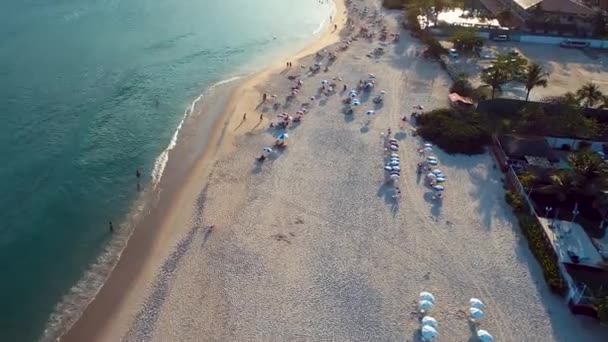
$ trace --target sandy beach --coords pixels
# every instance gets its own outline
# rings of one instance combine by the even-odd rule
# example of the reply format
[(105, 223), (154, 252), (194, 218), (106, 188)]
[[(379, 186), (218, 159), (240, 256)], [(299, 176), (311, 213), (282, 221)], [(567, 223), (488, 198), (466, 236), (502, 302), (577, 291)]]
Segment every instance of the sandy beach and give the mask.
[[(398, 26), (399, 12), (385, 12), (375, 31), (386, 24), (390, 32), (402, 34), (398, 43), (359, 38), (337, 56), (326, 72), (308, 73), (308, 68), (317, 62), (327, 66), (327, 53), (337, 51), (355, 31), (346, 26), (345, 8), (355, 28), (371, 22), (360, 10), (369, 5), (369, 14), (380, 8), (379, 0), (352, 0), (358, 9), (339, 0), (334, 20), (339, 29), (331, 27), (306, 49), (235, 85), (229, 85), (230, 96), (219, 102), (226, 109), (210, 119), (202, 114), (211, 108), (198, 108), (186, 124), (179, 142), (166, 171), (178, 175), (161, 184), (162, 199), (135, 231), (118, 264), (102, 290), (62, 341), (328, 341), (418, 341), (419, 321), (415, 306), (420, 291), (431, 291), (438, 300), (432, 314), (439, 322), (440, 341), (476, 341), (466, 314), (469, 298), (476, 297), (486, 302), (486, 317), (480, 325), (500, 341), (601, 341), (608, 337), (607, 331), (595, 322), (570, 315), (564, 299), (551, 295), (503, 197), (502, 175), (489, 154), (474, 157), (450, 156), (436, 150), (440, 168), (447, 177), (445, 198), (439, 203), (416, 173), (421, 143), (409, 123), (400, 129), (401, 116), (411, 114), (414, 104), (430, 109), (446, 106), (450, 80), (436, 63), (419, 57), (423, 47)], [(402, 198), (392, 199), (393, 186), (385, 182), (383, 136), (390, 127), (400, 146)], [(287, 148), (273, 153), (262, 163), (255, 161), (265, 146), (270, 146), (281, 131), (268, 127), (282, 111), (293, 115), (305, 103), (311, 103), (301, 122), (288, 126)], [(342, 86), (352, 89), (372, 72), (378, 82), (370, 96), (361, 95), (361, 104), (351, 116), (344, 113)], [(329, 97), (319, 93), (322, 79), (336, 83), (337, 92)], [(295, 81), (289, 78), (304, 81), (297, 97), (288, 103), (285, 99)], [(375, 106), (371, 98), (385, 89), (384, 104)], [(260, 105), (262, 94), (277, 95), (276, 99)], [(377, 46), (385, 49), (382, 55), (367, 57)], [(293, 61), (293, 68), (285, 68), (286, 61)], [(375, 116), (366, 116), (367, 110), (375, 110)]]

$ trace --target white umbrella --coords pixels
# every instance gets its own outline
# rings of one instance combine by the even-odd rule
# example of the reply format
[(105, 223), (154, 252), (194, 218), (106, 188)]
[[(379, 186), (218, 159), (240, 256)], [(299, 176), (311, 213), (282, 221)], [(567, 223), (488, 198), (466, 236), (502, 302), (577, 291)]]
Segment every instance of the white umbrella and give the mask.
[(434, 173), (436, 175), (441, 174), (442, 172), (442, 171), (438, 169), (435, 169), (431, 172)]
[(400, 148), (396, 145), (390, 145), (390, 149), (393, 151), (398, 151), (399, 149)]
[(396, 181), (400, 179), (398, 178), (400, 178), (398, 174), (391, 174), (390, 177), (391, 180)]
[(433, 188), (437, 191), (442, 192), (440, 191), (444, 191), (444, 187), (440, 185), (435, 185)]
[(388, 163), (392, 166), (397, 166), (399, 165), (399, 161), (398, 161), (393, 160)]
[(366, 112), (366, 115), (373, 115), (376, 113), (372, 110), (370, 110)]
[(447, 180), (443, 177), (437, 177), (436, 180), (438, 183), (442, 183), (446, 181)]
[(381, 95), (385, 95), (386, 93), (387, 92), (383, 90), (381, 91), (380, 92)]
[(369, 77), (373, 79), (374, 77), (375, 79), (375, 76), (372, 72), (371, 74), (370, 72)]
[(391, 157), (395, 157), (398, 158), (399, 156), (399, 155), (395, 153), (391, 153)]
[(484, 342), (493, 342), (494, 340), (493, 336), (487, 331), (482, 329), (481, 329), (477, 331), (477, 335), (479, 339), (479, 341)]
[(483, 302), (479, 299), (475, 298), (471, 298), (470, 301), (470, 305), (472, 308), (476, 308), (482, 310), (483, 310), (485, 306)]
[(438, 161), (434, 159), (430, 159), (432, 160), (428, 160), (427, 163), (434, 166), (438, 164)]
[(438, 338), (439, 335), (435, 328), (426, 325), (422, 327), (421, 331), (421, 335), (422, 341), (429, 342), (434, 340)]
[(354, 101), (353, 100), (352, 105), (356, 107), (360, 105), (360, 102), (358, 101)]
[(394, 166), (392, 166), (392, 170), (396, 171), (400, 171), (400, 168), (398, 164)]
[(314, 95), (313, 97), (312, 95), (310, 98), (311, 101), (314, 101), (315, 99)]
[(289, 137), (287, 133), (283, 133), (278, 136), (278, 140), (287, 140)]
[(433, 294), (429, 292), (424, 291), (419, 294), (419, 299), (422, 301), (428, 301), (434, 304), (436, 302)]
[(475, 308), (474, 309), (473, 307), (469, 309), (470, 318), (477, 321), (482, 320), (484, 316), (484, 314), (482, 310)]
[(435, 174), (431, 173), (430, 172), (427, 176), (427, 178), (432, 179), (436, 179), (437, 177)]
[(367, 83), (366, 83), (365, 87), (368, 88), (373, 88), (374, 84), (373, 86), (373, 83), (369, 82)]
[(392, 166), (388, 165), (387, 165), (383, 168), (387, 171), (391, 171), (393, 169)]
[(322, 80), (321, 83), (323, 85), (327, 84), (329, 82), (326, 80)]
[(263, 153), (267, 154), (272, 153), (273, 150), (272, 149), (268, 147), (264, 147), (263, 149)]
[(419, 311), (426, 312), (427, 312), (432, 309), (434, 305), (433, 302), (426, 300), (420, 300), (418, 304)]
[(433, 148), (429, 146), (426, 146), (423, 150), (426, 152), (432, 152), (433, 150)]
[(425, 143), (424, 146), (427, 147), (432, 147), (432, 144), (429, 143)]
[(436, 329), (438, 328), (438, 324), (437, 320), (430, 316), (424, 316), (422, 319), (422, 325), (425, 326), (430, 326)]
[(349, 92), (349, 96), (350, 95), (354, 94), (357, 95), (357, 91), (355, 90), (350, 90)]
[(428, 156), (427, 159), (428, 160), (437, 160), (437, 157), (430, 155), (432, 156)]

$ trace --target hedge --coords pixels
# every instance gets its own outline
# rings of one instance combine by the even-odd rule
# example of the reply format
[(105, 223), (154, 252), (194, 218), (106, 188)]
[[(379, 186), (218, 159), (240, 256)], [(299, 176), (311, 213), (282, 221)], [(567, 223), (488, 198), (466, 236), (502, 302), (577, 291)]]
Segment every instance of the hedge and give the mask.
[(423, 138), (433, 143), (448, 153), (460, 153), (470, 155), (484, 153), (486, 145), (491, 141), (490, 136), (480, 123), (478, 117), (478, 113), (458, 113), (449, 109), (441, 109), (425, 113), (419, 116), (416, 122), (418, 126), (417, 133)]
[(529, 213), (523, 204), (523, 200), (519, 194), (508, 191), (505, 195), (506, 202), (511, 204), (514, 212), (517, 218), (521, 229), (528, 242), (528, 247), (540, 265), (543, 272), (543, 276), (551, 291), (564, 297), (568, 291), (567, 285), (559, 268), (559, 260), (551, 244), (547, 239), (544, 232), (537, 219)]

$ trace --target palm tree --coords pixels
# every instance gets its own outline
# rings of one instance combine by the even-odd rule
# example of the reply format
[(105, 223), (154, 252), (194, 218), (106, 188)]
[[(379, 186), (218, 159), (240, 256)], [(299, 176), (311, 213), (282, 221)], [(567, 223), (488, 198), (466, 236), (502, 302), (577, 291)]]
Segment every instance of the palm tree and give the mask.
[(601, 100), (603, 95), (599, 89), (597, 85), (589, 81), (588, 83), (578, 90), (577, 90), (576, 94), (579, 100), (580, 101), (584, 101), (586, 107), (591, 107)]
[(599, 156), (590, 149), (586, 148), (571, 154), (567, 158), (575, 174), (585, 185), (589, 185), (599, 178), (606, 176), (607, 172), (604, 162)]
[(608, 107), (608, 95), (603, 95), (601, 99), (601, 103), (599, 107), (601, 109), (607, 109)]
[(495, 66), (490, 68), (483, 73), (481, 77), (482, 81), (488, 86), (491, 87), (492, 91), (491, 98), (494, 99), (496, 90), (500, 90), (502, 85), (508, 82), (509, 76), (507, 72), (500, 67)]
[(548, 80), (547, 79), (548, 73), (544, 72), (541, 66), (535, 63), (530, 63), (526, 68), (523, 78), (527, 92), (525, 100), (528, 101), (529, 95), (532, 89), (538, 86), (547, 87)]

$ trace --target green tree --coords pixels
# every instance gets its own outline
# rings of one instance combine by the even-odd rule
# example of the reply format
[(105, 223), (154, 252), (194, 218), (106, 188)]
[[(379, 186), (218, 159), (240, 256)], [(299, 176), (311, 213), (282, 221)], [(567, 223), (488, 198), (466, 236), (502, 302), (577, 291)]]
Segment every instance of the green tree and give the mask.
[(523, 76), (525, 85), (527, 92), (525, 100), (528, 101), (530, 92), (534, 88), (538, 86), (546, 87), (548, 82), (547, 78), (549, 73), (544, 72), (541, 66), (535, 63), (530, 63), (526, 68), (525, 72)]
[(477, 34), (475, 29), (469, 28), (460, 28), (455, 30), (451, 38), (451, 42), (453, 43), (455, 48), (464, 51), (473, 51), (476, 47), (480, 47), (483, 45), (483, 41)]
[(482, 82), (484, 83), (492, 89), (491, 98), (494, 99), (495, 97), (496, 90), (500, 90), (503, 85), (509, 81), (509, 73), (499, 66), (495, 65), (482, 73), (481, 78)]
[(569, 155), (568, 160), (575, 174), (584, 185), (590, 185), (603, 178), (606, 178), (607, 172), (604, 162), (599, 155), (594, 152), (589, 148), (585, 148)]
[(450, 88), (450, 93), (457, 93), (462, 96), (468, 97), (472, 97), (474, 94), (474, 89), (466, 74), (462, 73), (455, 78), (454, 82)]
[(566, 92), (565, 94), (558, 96), (553, 96), (547, 97), (542, 100), (544, 102), (569, 106), (577, 106), (581, 103), (577, 97), (574, 93), (570, 92)]
[(599, 88), (596, 84), (592, 82), (588, 82), (576, 92), (579, 101), (584, 103), (585, 107), (592, 107), (601, 100), (603, 95)]

